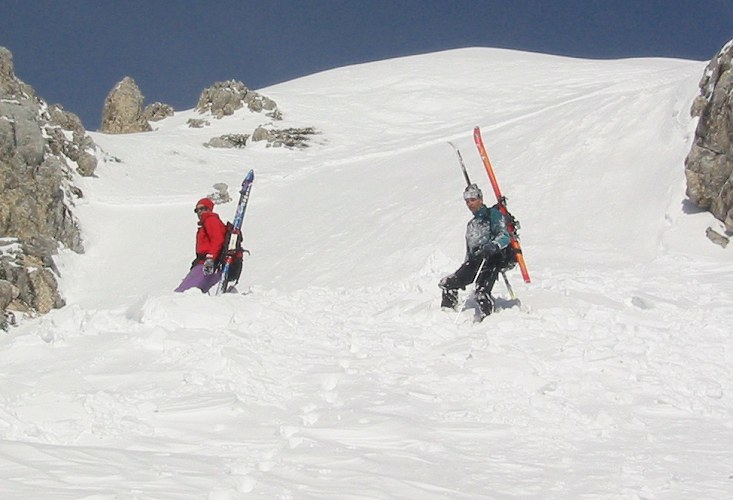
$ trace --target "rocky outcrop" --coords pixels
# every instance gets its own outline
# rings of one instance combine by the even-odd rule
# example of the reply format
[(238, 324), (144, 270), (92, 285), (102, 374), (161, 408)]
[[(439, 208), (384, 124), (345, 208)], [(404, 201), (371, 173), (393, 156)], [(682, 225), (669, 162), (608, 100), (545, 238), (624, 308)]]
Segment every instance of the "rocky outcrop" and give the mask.
[(6, 47), (0, 47), (0, 96), (33, 95), (34, 90), (15, 77), (12, 54)]
[(113, 134), (121, 134), (152, 131), (151, 127), (143, 113), (143, 107), (144, 97), (134, 80), (130, 77), (126, 77), (112, 89), (105, 100), (103, 111), (101, 127), (102, 132)]
[(200, 113), (208, 112), (214, 117), (219, 119), (225, 116), (231, 115), (237, 110), (246, 106), (252, 112), (258, 112), (268, 111), (267, 116), (277, 119), (281, 119), (281, 114), (278, 110), (276, 103), (272, 100), (247, 88), (241, 81), (230, 80), (223, 82), (217, 82), (203, 91), (195, 109)]
[(314, 127), (278, 129), (271, 129), (264, 126), (258, 126), (251, 135), (247, 134), (227, 134), (212, 138), (208, 142), (204, 143), (204, 147), (225, 148), (244, 148), (250, 140), (254, 142), (266, 141), (266, 147), (284, 147), (290, 149), (304, 149), (309, 147), (310, 136), (317, 133)]
[(714, 243), (722, 247), (722, 248), (726, 248), (731, 239), (723, 235), (714, 230), (711, 226), (706, 229), (706, 236)]
[(228, 191), (228, 185), (225, 183), (217, 183), (213, 185), (214, 191), (207, 196), (210, 199), (217, 205), (220, 205), (231, 201), (231, 197)]
[(143, 111), (143, 118), (148, 121), (159, 121), (163, 119), (174, 115), (174, 108), (170, 105), (158, 102), (152, 104), (145, 107)]
[(270, 129), (260, 126), (252, 133), (252, 142), (267, 141), (267, 147), (284, 147), (290, 149), (304, 149), (309, 147), (310, 136), (314, 135), (318, 132), (312, 127), (277, 129)]
[(59, 245), (80, 253), (83, 249), (79, 225), (71, 210), (76, 199), (82, 196), (82, 191), (73, 183), (76, 175), (92, 176), (97, 166), (96, 154), (98, 149), (88, 136), (78, 117), (57, 105), (49, 105), (36, 95), (33, 89), (15, 77), (10, 50), (0, 48), (0, 283), (8, 282), (13, 288), (3, 284), (1, 305), (11, 296), (10, 302), (4, 306), (31, 313), (44, 313), (64, 303), (58, 291), (55, 277), (57, 273), (53, 260)]
[(246, 145), (250, 135), (244, 134), (225, 134), (211, 139), (203, 145), (206, 147), (221, 148), (244, 148)]
[[(96, 155), (97, 147), (91, 138), (87, 134), (78, 116), (64, 109), (60, 105), (56, 104), (48, 107), (50, 122), (59, 125), (48, 130), (48, 144), (53, 155), (60, 156), (65, 156), (77, 164), (77, 171), (84, 176), (92, 176), (96, 169), (98, 161)], [(70, 130), (72, 135), (72, 139), (70, 142), (67, 137)]]
[(8, 281), (4, 280), (0, 280), (0, 311), (3, 313), (0, 316), (0, 329), (7, 331), (10, 326), (16, 323), (15, 315), (6, 308), (19, 296), (19, 292), (18, 288)]
[(191, 118), (187, 120), (187, 125), (191, 128), (201, 128), (205, 127), (210, 126), (210, 122), (208, 120)]
[(709, 63), (700, 83), (701, 95), (696, 98), (692, 108), (693, 116), (700, 116), (695, 135), (694, 143), (686, 160), (687, 196), (700, 207), (709, 210), (713, 215), (724, 223), (727, 232), (733, 232), (733, 74), (731, 62), (733, 55), (733, 39)]

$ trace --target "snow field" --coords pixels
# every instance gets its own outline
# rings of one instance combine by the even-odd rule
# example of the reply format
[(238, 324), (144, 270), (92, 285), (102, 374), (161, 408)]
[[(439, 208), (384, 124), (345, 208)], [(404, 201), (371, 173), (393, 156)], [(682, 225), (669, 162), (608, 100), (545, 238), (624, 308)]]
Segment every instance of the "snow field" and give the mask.
[[(24, 324), (0, 340), (0, 493), (10, 498), (128, 499), (343, 498), (725, 498), (730, 490), (733, 392), (729, 325), (733, 304), (728, 253), (704, 239), (704, 228), (716, 221), (685, 206), (683, 163), (695, 127), (688, 113), (703, 63), (669, 60), (588, 61), (489, 49), (466, 49), (337, 69), (261, 90), (283, 108), (286, 120), (273, 126), (314, 126), (321, 132), (306, 151), (275, 150), (256, 143), (242, 150), (205, 149), (200, 144), (220, 133), (247, 133), (263, 119), (243, 111), (201, 130), (184, 126), (193, 111), (179, 112), (149, 134), (93, 137), (103, 149), (121, 161), (101, 164), (98, 179), (81, 179), (86, 196), (76, 209), (85, 230), (86, 253), (59, 258), (68, 307)], [(495, 287), (499, 311), (481, 324), (472, 323), (472, 310), (457, 314), (440, 310), (437, 280), (460, 265), (467, 212), (460, 198), (463, 182), (449, 139), (461, 149), (470, 173), (490, 200), (490, 190), (470, 137), (474, 126), (479, 124), (510, 208), (522, 223), (522, 242), (533, 283), (525, 285), (515, 270), (508, 274), (519, 299), (513, 301), (500, 280)], [(223, 180), (233, 193), (250, 167), (256, 176), (245, 223), (245, 246), (251, 250), (237, 294), (211, 298), (196, 292), (172, 293), (193, 258), (194, 202)], [(216, 208), (227, 219), (235, 209), (229, 203)]]

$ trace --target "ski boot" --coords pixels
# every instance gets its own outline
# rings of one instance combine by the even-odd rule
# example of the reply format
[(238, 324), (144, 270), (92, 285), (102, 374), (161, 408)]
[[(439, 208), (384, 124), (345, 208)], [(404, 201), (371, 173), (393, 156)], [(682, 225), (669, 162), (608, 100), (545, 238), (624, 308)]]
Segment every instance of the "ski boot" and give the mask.
[(495, 311), (495, 302), (493, 298), (489, 292), (481, 291), (477, 291), (475, 294), (475, 299), (479, 306), (477, 314), (477, 320), (480, 322)]
[(458, 303), (458, 294), (457, 290), (444, 289), (442, 295), (441, 308), (446, 309), (450, 309), (455, 310)]
[(441, 308), (455, 310), (458, 303), (458, 290), (457, 292), (458, 285), (456, 277), (451, 274), (441, 279), (438, 285), (442, 290)]

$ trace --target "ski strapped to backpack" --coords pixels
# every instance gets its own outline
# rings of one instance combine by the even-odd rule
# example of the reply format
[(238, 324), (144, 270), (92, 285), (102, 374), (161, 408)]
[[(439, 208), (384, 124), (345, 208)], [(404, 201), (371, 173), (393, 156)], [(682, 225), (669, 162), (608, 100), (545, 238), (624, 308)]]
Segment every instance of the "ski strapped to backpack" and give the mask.
[(251, 169), (245, 177), (242, 183), (240, 191), (240, 198), (237, 205), (233, 222), (227, 224), (227, 229), (223, 251), (220, 256), (221, 276), (215, 295), (219, 295), (227, 291), (229, 283), (233, 281), (237, 284), (242, 268), (243, 254), (248, 251), (244, 250), (241, 245), (243, 240), (241, 229), (249, 198), (250, 192), (254, 179), (254, 173)]
[(504, 214), (507, 219), (507, 225), (510, 235), (510, 246), (512, 247), (516, 261), (519, 265), (523, 279), (526, 283), (530, 283), (531, 281), (524, 259), (522, 250), (517, 232), (519, 225), (515, 218), (509, 212), (506, 206), (506, 199), (502, 194), (492, 166), (485, 148), (481, 135), (480, 128), (476, 125), (473, 135), (478, 151), (488, 175), (494, 192), (496, 196), (498, 208)]

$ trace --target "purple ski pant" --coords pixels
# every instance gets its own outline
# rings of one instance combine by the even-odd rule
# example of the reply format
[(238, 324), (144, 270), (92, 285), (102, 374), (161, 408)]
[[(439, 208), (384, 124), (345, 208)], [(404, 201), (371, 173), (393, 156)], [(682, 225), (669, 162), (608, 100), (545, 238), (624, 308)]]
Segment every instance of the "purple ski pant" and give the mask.
[(203, 273), (203, 264), (198, 264), (192, 268), (179, 285), (174, 291), (177, 292), (183, 292), (194, 287), (198, 288), (205, 293), (209, 291), (213, 286), (217, 285), (221, 276), (221, 272), (216, 272), (208, 276)]

